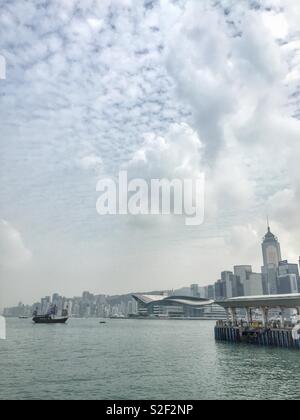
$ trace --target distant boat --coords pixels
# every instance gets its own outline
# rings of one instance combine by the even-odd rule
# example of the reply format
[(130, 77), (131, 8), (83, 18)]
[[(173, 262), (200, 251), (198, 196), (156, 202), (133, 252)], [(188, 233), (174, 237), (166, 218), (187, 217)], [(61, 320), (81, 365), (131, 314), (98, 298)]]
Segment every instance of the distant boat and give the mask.
[(100, 321), (100, 324), (106, 324), (106, 321)]
[(30, 318), (27, 316), (19, 316), (19, 319), (23, 319), (24, 320)]
[(68, 320), (70, 318), (66, 317), (52, 317), (48, 315), (38, 315), (33, 317), (33, 322), (37, 324), (65, 324)]

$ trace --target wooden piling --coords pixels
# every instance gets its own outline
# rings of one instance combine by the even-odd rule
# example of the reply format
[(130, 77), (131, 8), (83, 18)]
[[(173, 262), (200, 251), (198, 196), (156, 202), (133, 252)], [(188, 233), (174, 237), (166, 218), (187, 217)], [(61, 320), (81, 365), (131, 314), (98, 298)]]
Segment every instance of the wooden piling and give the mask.
[(295, 348), (300, 350), (300, 340), (294, 340), (292, 336), (292, 331), (289, 329), (251, 329), (247, 327), (243, 327), (220, 325), (215, 326), (215, 337), (216, 341), (222, 341), (234, 343), (240, 343), (242, 342), (251, 344), (255, 344), (261, 346), (270, 346), (284, 348)]

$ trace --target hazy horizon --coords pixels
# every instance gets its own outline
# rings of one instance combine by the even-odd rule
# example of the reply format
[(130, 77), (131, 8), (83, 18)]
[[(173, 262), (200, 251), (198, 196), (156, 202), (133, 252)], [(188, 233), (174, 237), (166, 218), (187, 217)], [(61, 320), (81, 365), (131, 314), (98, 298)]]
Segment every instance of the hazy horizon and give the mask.
[[(87, 288), (80, 291), (76, 286), (77, 293), (73, 294), (71, 288), (70, 289), (69, 294), (65, 294), (60, 290), (64, 290), (60, 287), (56, 290), (51, 290), (51, 285), (46, 289), (47, 293), (40, 295), (39, 296), (37, 292), (34, 296), (30, 301), (24, 301), (21, 297), (13, 302), (12, 300), (8, 306), (16, 306), (20, 302), (26, 305), (31, 305), (35, 303), (40, 301), (40, 299), (46, 296), (52, 297), (53, 294), (56, 293), (67, 298), (81, 297), (84, 292), (89, 292), (95, 295), (104, 295), (109, 296), (126, 295), (134, 293), (144, 293), (157, 292), (171, 290), (177, 290), (185, 288), (189, 288), (193, 282), (189, 282), (180, 284), (176, 287), (163, 288), (163, 287), (155, 289), (151, 288), (151, 283), (149, 283), (149, 288), (141, 289), (135, 289), (127, 290), (125, 285), (123, 289), (117, 289), (113, 292), (108, 289), (105, 291), (100, 290), (102, 289), (97, 289), (97, 286), (91, 290)], [(258, 266), (253, 265), (250, 260), (249, 262), (244, 261), (244, 262), (237, 263), (232, 266), (226, 268), (222, 268), (222, 271), (233, 271), (234, 265), (252, 265), (254, 272), (260, 272), (262, 263)], [(221, 270), (218, 274), (216, 279), (210, 283), (204, 283), (196, 279), (194, 284), (198, 284), (204, 286), (212, 285), (214, 283), (221, 277)], [(259, 253), (261, 250), (261, 245), (259, 242), (258, 247)]]
[[(1, 120), (0, 163), (1, 196), (0, 207), (0, 307), (15, 305), (20, 300), (27, 304), (55, 292), (70, 297), (80, 295), (84, 290), (111, 295), (134, 291), (177, 289), (195, 283), (205, 286), (219, 280), (221, 271), (232, 270), (234, 265), (251, 264), (256, 272), (262, 266), (261, 241), (266, 231), (268, 214), (273, 233), (279, 237), (284, 258), (298, 263), (300, 252), (299, 196), (300, 186), (299, 164), (300, 158), (300, 4), (293, 0), (237, 1), (229, 0), (143, 0), (63, 0), (22, 2), (2, 1), (0, 21), (0, 55), (6, 60), (6, 80), (0, 80), (0, 116)], [(202, 171), (206, 175), (205, 198), (205, 220), (201, 226), (185, 226), (180, 216), (99, 216), (96, 211), (96, 182), (103, 177), (116, 177), (120, 170), (126, 170), (131, 177), (146, 179), (163, 178), (195, 179)]]

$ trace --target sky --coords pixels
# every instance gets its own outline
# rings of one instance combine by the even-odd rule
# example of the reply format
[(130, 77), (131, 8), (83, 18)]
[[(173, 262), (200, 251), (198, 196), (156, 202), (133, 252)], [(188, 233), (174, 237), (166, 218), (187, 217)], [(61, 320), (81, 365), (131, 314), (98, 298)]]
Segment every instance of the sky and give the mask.
[[(6, 61), (6, 80), (0, 80), (0, 175), (1, 185), (0, 208), (0, 307), (22, 302), (29, 303), (56, 292), (69, 296), (81, 295), (84, 290), (107, 294), (179, 288), (194, 283), (205, 285), (216, 282), (222, 270), (231, 270), (234, 264), (251, 264), (258, 271), (262, 263), (260, 244), (266, 229), (266, 219), (269, 214), (272, 229), (279, 237), (284, 258), (297, 262), (300, 252), (299, 206), (300, 202), (300, 34), (300, 3), (293, 0), (86, 0), (61, 0), (41, 1), (0, 0), (0, 54)], [(99, 216), (96, 211), (97, 181), (104, 177), (116, 177), (120, 170), (127, 170), (130, 176), (148, 180), (154, 178), (194, 178), (205, 172), (205, 220), (201, 226), (185, 226), (180, 217), (155, 217)]]

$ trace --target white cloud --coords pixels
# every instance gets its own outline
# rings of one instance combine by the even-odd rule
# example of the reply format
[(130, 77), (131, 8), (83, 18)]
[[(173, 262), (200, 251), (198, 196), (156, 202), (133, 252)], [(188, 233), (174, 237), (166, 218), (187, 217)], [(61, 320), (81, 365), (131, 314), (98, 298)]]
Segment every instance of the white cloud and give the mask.
[(99, 31), (103, 28), (104, 28), (105, 24), (103, 20), (101, 19), (90, 18), (88, 19), (87, 20), (88, 24), (90, 25), (92, 29)]
[[(287, 46), (282, 47), (277, 41), (279, 31), (285, 39), (288, 35), (289, 5), (285, 10), (283, 2), (268, 2), (268, 12), (264, 7), (254, 10), (245, 3), (227, 2), (220, 2), (225, 8), (216, 8), (211, 1), (201, 2), (191, 0), (184, 3), (185, 7), (172, 27), (165, 25), (165, 34), (167, 41), (167, 52), (166, 57), (168, 69), (177, 86), (178, 97), (188, 104), (193, 115), (193, 125), (197, 130), (204, 144), (206, 155), (205, 163), (209, 169), (210, 197), (210, 212), (220, 217), (226, 212), (243, 212), (245, 216), (255, 209), (264, 213), (263, 196), (269, 188), (280, 190), (284, 184), (295, 181), (295, 177), (288, 175), (287, 166), (294, 153), (300, 133), (300, 125), (292, 116), (288, 106), (288, 90), (286, 90), (286, 78), (290, 70), (290, 58), (286, 53)], [(223, 13), (226, 6), (227, 14)], [(205, 19), (198, 18), (205, 15)]]
[(0, 264), (2, 268), (17, 268), (30, 260), (32, 256), (31, 252), (27, 249), (25, 245), (22, 237), (19, 231), (6, 221), (0, 219)]
[(193, 178), (197, 176), (201, 173), (202, 145), (197, 133), (190, 128), (187, 124), (182, 123), (172, 125), (164, 136), (159, 136), (154, 133), (149, 133), (144, 135), (144, 142), (140, 149), (136, 151), (132, 159), (125, 166), (132, 177), (141, 177), (145, 179), (159, 179), (163, 178), (172, 179), (177, 178), (181, 179), (188, 178)]
[(94, 169), (96, 170), (100, 170), (103, 164), (103, 162), (101, 158), (93, 154), (90, 155), (86, 156), (85, 156), (78, 160), (78, 163), (80, 167), (86, 170)]
[(284, 13), (273, 13), (267, 12), (263, 14), (263, 20), (264, 24), (275, 38), (281, 39), (285, 39), (287, 37), (289, 33), (289, 29), (288, 22)]

